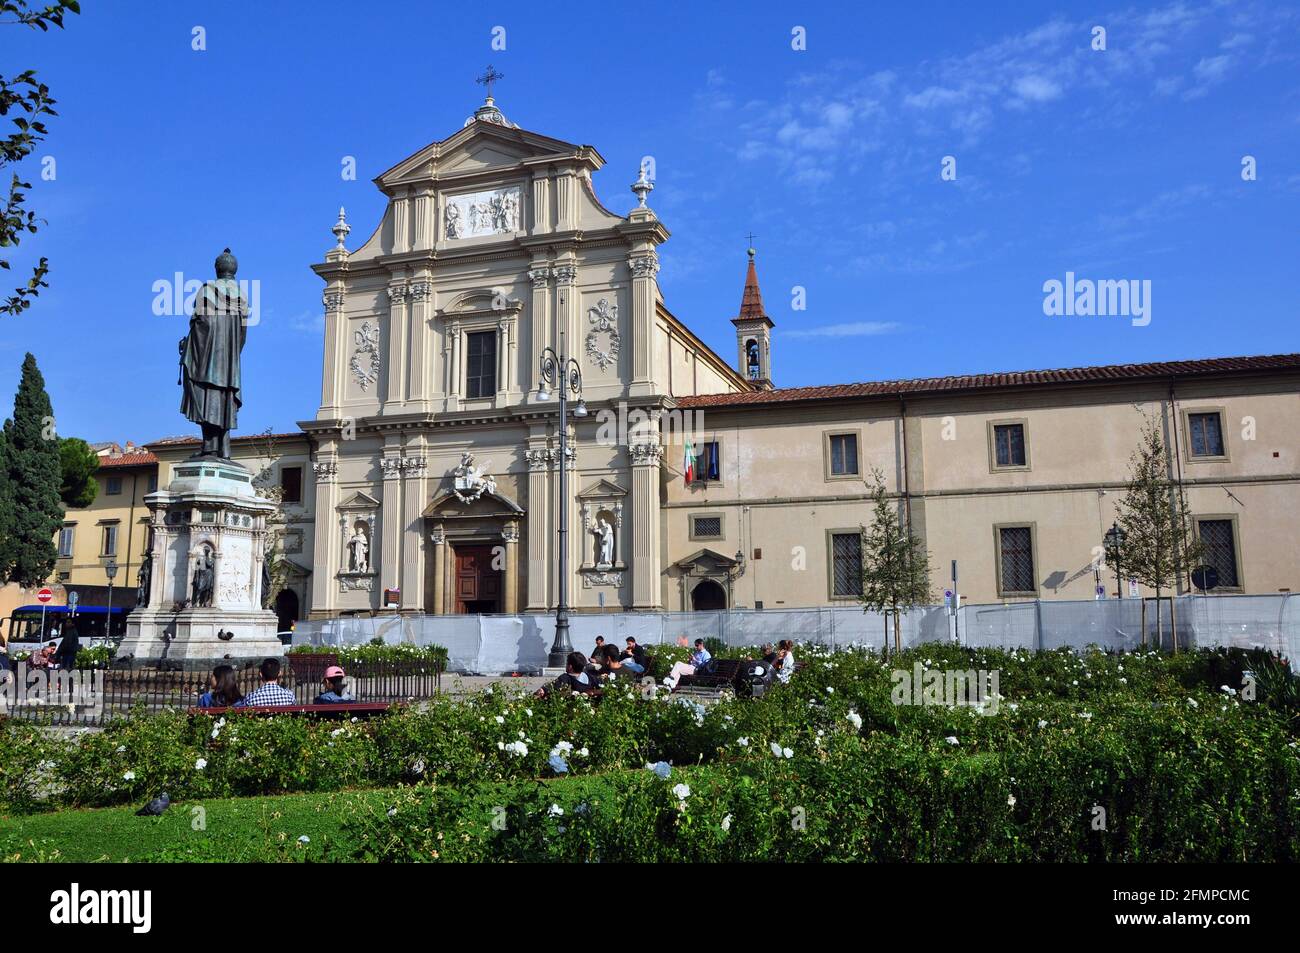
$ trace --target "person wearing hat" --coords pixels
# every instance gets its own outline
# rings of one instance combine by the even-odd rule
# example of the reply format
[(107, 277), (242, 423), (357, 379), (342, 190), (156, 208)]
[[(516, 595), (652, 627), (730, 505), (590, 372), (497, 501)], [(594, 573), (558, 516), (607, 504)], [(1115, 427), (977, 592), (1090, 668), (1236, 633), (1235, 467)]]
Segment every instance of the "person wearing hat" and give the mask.
[(343, 669), (338, 665), (327, 667), (325, 672), (323, 682), (327, 690), (318, 695), (314, 700), (314, 704), (331, 704), (350, 703), (356, 701), (349, 694), (345, 694), (343, 686), (345, 674)]

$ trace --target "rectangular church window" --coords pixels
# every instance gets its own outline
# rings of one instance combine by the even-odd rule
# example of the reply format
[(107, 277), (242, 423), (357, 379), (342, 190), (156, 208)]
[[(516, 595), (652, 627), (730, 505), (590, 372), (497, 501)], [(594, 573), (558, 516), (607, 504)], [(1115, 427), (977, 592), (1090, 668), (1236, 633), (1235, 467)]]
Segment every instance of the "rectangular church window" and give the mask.
[(467, 333), (466, 397), (470, 399), (494, 397), (496, 393), (497, 335), (495, 331)]
[(832, 476), (856, 476), (859, 472), (858, 442), (856, 433), (831, 434), (829, 438), (830, 460), (830, 472)]
[(851, 533), (834, 533), (831, 537), (832, 580), (832, 596), (837, 598), (861, 596), (863, 590), (862, 569), (862, 540), (860, 532)]
[(996, 464), (997, 468), (1010, 467), (1025, 467), (1027, 462), (1024, 425), (1020, 423), (997, 424), (993, 428)]
[(1188, 423), (1190, 434), (1191, 456), (1196, 457), (1225, 457), (1221, 416), (1219, 412), (1188, 413)]
[(302, 468), (297, 466), (281, 468), (282, 501), (288, 503), (299, 503), (302, 499)]
[(1032, 526), (1005, 526), (998, 528), (999, 582), (1000, 595), (1036, 595)]

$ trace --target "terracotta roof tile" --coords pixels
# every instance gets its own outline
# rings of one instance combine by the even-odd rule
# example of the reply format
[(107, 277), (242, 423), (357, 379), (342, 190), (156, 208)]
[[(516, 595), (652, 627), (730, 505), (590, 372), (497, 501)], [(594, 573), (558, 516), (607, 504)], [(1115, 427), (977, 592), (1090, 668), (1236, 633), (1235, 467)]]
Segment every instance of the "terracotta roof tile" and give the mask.
[(154, 454), (147, 452), (140, 452), (136, 453), (124, 454), (114, 457), (108, 456), (99, 458), (99, 469), (118, 467), (150, 465), (158, 464), (158, 459)]
[(712, 407), (786, 403), (850, 398), (898, 396), (972, 390), (1125, 380), (1164, 379), (1174, 376), (1187, 377), (1227, 373), (1278, 370), (1300, 370), (1300, 354), (1214, 358), (1148, 363), (1007, 372), (844, 384), (680, 397), (677, 401), (680, 407)]

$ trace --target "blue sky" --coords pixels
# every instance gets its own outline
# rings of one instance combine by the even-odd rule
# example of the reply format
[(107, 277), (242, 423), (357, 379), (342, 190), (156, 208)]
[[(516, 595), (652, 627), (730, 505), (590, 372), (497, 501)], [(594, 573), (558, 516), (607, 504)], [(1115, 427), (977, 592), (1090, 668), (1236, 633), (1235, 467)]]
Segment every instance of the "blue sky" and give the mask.
[[(47, 226), (12, 257), (15, 278), (39, 254), (51, 258), (51, 287), (20, 317), (0, 320), (0, 397), (7, 411), (24, 350), (38, 355), (64, 435), (139, 441), (187, 431), (173, 377), (184, 318), (154, 316), (152, 284), (177, 272), (207, 278), (216, 252), (231, 244), (245, 277), (260, 279), (263, 321), (248, 337), (241, 433), (287, 428), (316, 412), (321, 368), (321, 282), (308, 268), (328, 250), (337, 207), (347, 205), (354, 248), (376, 225), (383, 199), (369, 180), (421, 146), (452, 134), (482, 99), (474, 79), (490, 61), (505, 74), (496, 96), (506, 116), (528, 129), (597, 147), (609, 162), (594, 182), (607, 206), (626, 212), (640, 157), (654, 156), (658, 183), (650, 202), (674, 235), (662, 249), (660, 281), (670, 307), (723, 356), (732, 360), (748, 233), (753, 230), (766, 306), (776, 324), (773, 365), (778, 386), (1297, 350), (1297, 224), (1300, 220), (1300, 7), (1292, 3), (1192, 1), (1136, 6), (1079, 3), (721, 4), (532, 5), (197, 2), (158, 4), (84, 2), (85, 13), (48, 35), (0, 25), (6, 73), (34, 66), (60, 102), (48, 139), (24, 168)], [(1071, 272), (1086, 278), (1150, 280), (1152, 322), (1143, 328), (1122, 317), (1044, 316), (1043, 283)], [(342, 180), (341, 159), (356, 156), (357, 181)], [(57, 178), (41, 182), (41, 158), (55, 158)], [(1242, 157), (1254, 156), (1258, 179), (1242, 181)], [(194, 26), (206, 29), (206, 51), (190, 49)], [(940, 178), (945, 155), (956, 159), (956, 180)], [(806, 288), (807, 310), (792, 310), (794, 288)], [(806, 29), (806, 50), (791, 49), (793, 28)], [(1096, 25), (1106, 28), (1106, 50), (1091, 49)], [(505, 27), (506, 51), (491, 50), (496, 26)]]

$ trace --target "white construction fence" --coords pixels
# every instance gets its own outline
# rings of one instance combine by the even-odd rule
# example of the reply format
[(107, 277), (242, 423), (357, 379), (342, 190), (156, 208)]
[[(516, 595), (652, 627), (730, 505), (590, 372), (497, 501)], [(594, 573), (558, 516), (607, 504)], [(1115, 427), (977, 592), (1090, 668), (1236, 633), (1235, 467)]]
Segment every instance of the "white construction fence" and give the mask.
[[(1161, 632), (1156, 633), (1155, 600), (1147, 599), (1143, 639), (1143, 600), (1045, 601), (963, 606), (954, 612), (943, 606), (917, 608), (902, 615), (900, 629), (905, 648), (929, 642), (956, 641), (964, 645), (1032, 649), (1083, 648), (1092, 645), (1111, 650), (1131, 650), (1143, 644), (1172, 649), (1171, 604), (1176, 618), (1178, 650), (1217, 646), (1267, 649), (1287, 658), (1295, 670), (1300, 652), (1300, 600), (1293, 594), (1184, 597), (1161, 600)], [(718, 639), (726, 645), (758, 645), (787, 638), (837, 647), (880, 647), (886, 639), (886, 619), (854, 605), (782, 610), (732, 610), (684, 613), (626, 612), (570, 615), (570, 641), (578, 651), (589, 652), (597, 635), (620, 646), (628, 635), (649, 646), (675, 643), (680, 636)], [(545, 664), (554, 634), (554, 614), (514, 615), (384, 615), (298, 622), (292, 643), (322, 646), (360, 645), (379, 639), (388, 644), (443, 645), (449, 650), (449, 670), (473, 675), (538, 672)], [(887, 637), (893, 646), (892, 626)]]

